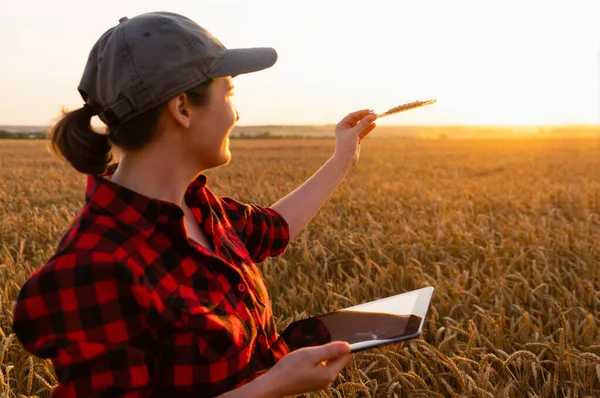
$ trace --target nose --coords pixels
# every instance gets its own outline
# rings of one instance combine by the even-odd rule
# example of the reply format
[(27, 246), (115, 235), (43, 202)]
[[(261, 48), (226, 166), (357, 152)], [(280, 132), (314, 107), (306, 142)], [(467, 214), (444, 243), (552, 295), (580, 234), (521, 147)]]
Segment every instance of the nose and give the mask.
[(235, 110), (236, 116), (236, 122), (240, 119), (239, 112), (238, 113), (237, 109)]

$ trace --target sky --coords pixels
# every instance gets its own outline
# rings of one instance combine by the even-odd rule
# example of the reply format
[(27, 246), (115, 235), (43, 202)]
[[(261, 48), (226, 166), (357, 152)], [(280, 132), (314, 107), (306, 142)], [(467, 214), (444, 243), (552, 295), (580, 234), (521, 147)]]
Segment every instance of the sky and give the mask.
[(351, 111), (367, 108), (380, 112), (399, 104), (425, 98), (437, 98), (436, 104), (381, 119), (379, 125), (434, 124), (563, 124), (600, 122), (600, 0), (472, 0), (373, 0), (234, 1), (184, 0), (102, 0), (94, 2), (58, 0), (48, 1), (0, 0), (0, 125), (47, 125), (59, 116), (61, 107), (78, 108), (83, 104), (77, 89), (89, 52), (97, 39), (123, 16), (131, 17), (149, 11), (170, 11), (185, 15), (207, 29), (228, 48), (253, 47), (274, 47), (278, 53), (278, 61), (272, 68), (234, 78), (235, 89), (234, 104), (240, 114), (239, 125), (288, 124), (334, 124)]

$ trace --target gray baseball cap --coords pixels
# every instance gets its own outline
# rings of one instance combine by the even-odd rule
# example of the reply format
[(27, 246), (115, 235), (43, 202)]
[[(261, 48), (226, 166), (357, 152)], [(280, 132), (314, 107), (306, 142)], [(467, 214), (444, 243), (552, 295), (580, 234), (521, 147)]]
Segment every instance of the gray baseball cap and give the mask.
[(205, 29), (184, 16), (167, 12), (151, 12), (131, 18), (122, 17), (118, 24), (103, 34), (91, 50), (78, 89), (82, 97), (105, 124), (118, 125), (166, 101), (176, 95), (197, 86), (211, 78), (230, 76), (254, 72), (271, 67), (277, 61), (277, 52), (271, 48), (228, 49)]

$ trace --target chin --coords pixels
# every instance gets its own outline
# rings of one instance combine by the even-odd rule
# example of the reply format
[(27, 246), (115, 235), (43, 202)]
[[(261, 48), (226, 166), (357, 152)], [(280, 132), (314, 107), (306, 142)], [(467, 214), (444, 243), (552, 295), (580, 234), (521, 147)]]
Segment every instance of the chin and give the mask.
[(212, 154), (214, 156), (209, 159), (205, 157), (200, 168), (203, 170), (213, 169), (222, 166), (227, 165), (231, 160), (231, 155), (228, 150), (226, 153), (216, 154)]
[(225, 164), (229, 163), (231, 160), (232, 156), (229, 145), (229, 140), (226, 140), (227, 143), (223, 151), (223, 153), (222, 157), (225, 161)]
[(217, 167), (226, 165), (230, 163), (232, 156), (228, 149), (226, 152), (221, 155), (219, 159), (214, 163), (216, 163), (214, 167)]

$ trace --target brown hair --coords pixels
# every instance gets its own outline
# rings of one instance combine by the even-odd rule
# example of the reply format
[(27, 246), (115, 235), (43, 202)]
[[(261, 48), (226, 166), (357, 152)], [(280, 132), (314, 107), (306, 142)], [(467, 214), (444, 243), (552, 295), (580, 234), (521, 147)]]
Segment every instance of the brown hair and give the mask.
[[(64, 112), (60, 120), (50, 128), (51, 149), (57, 156), (66, 160), (80, 173), (98, 175), (106, 172), (107, 167), (113, 159), (112, 149), (113, 145), (125, 151), (133, 151), (142, 148), (154, 139), (157, 135), (156, 126), (167, 102), (165, 102), (123, 123), (108, 127), (105, 134), (96, 133), (91, 125), (91, 118), (95, 115), (90, 107), (86, 106), (70, 112)], [(210, 79), (200, 85), (185, 92), (193, 105), (202, 106), (207, 104), (210, 98), (210, 87), (214, 80)]]

